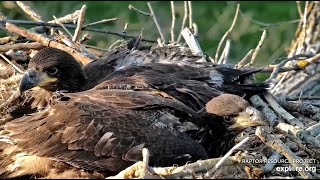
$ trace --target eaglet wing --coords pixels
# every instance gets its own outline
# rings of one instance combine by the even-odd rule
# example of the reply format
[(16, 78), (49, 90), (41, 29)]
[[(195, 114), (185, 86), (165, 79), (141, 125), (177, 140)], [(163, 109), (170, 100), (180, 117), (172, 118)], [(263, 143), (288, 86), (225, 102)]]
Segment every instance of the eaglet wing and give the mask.
[(10, 137), (14, 139), (19, 147), (26, 152), (32, 154), (39, 156), (46, 157), (67, 163), (74, 166), (88, 170), (101, 170), (118, 171), (142, 159), (141, 151), (143, 147), (149, 148), (150, 152), (150, 161), (151, 165), (165, 166), (175, 164), (181, 164), (203, 158), (208, 158), (202, 146), (201, 146), (189, 137), (171, 128), (160, 122), (161, 116), (165, 115), (164, 110), (186, 112), (192, 115), (194, 112), (179, 102), (165, 98), (160, 98), (148, 93), (142, 92), (115, 90), (92, 90), (78, 93), (64, 94), (57, 103), (46, 111), (16, 119), (6, 124), (5, 129), (10, 132)]

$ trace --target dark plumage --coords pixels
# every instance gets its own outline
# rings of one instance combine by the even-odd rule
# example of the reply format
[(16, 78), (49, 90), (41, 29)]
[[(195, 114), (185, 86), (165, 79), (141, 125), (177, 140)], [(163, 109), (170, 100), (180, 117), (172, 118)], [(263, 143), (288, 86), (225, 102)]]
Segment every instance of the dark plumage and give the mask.
[[(42, 100), (36, 92), (32, 100), (44, 101), (50, 105), (46, 110), (16, 119), (6, 124), (4, 130), (8, 132), (7, 136), (17, 145), (15, 154), (22, 152), (44, 158), (49, 158), (55, 161), (60, 161), (74, 167), (90, 171), (94, 170), (102, 172), (119, 171), (141, 159), (141, 149), (146, 146), (151, 152), (150, 165), (159, 166), (167, 166), (175, 164), (184, 164), (189, 161), (219, 156), (229, 148), (235, 136), (245, 128), (237, 119), (237, 113), (224, 115), (231, 117), (221, 117), (221, 114), (216, 114), (215, 106), (204, 111), (200, 115), (195, 112), (202, 109), (209, 100), (224, 93), (220, 90), (227, 85), (235, 84), (237, 88), (246, 87), (242, 90), (253, 93), (260, 93), (264, 91), (265, 85), (257, 86), (258, 90), (253, 89), (251, 85), (243, 86), (237, 83), (241, 76), (253, 73), (253, 71), (245, 71), (228, 69), (206, 66), (199, 68), (184, 65), (156, 63), (130, 67), (116, 68), (118, 61), (108, 60), (96, 61), (87, 65), (82, 69), (72, 57), (63, 51), (51, 48), (45, 48), (33, 57), (29, 65), (29, 69), (22, 79), (20, 86), (20, 91), (24, 91), (39, 85), (48, 98)], [(12, 172), (8, 167), (12, 166), (12, 160), (2, 164), (4, 176), (10, 176)], [(230, 97), (217, 99), (218, 102), (230, 101)], [(245, 102), (236, 111), (247, 109)], [(53, 91), (68, 91), (68, 93), (53, 93)], [(247, 94), (239, 89), (238, 94)], [(252, 119), (248, 118), (246, 122), (250, 123)], [(261, 125), (261, 124), (252, 124), (252, 126)], [(233, 121), (225, 121), (229, 118)], [(224, 140), (231, 143), (223, 143)]]

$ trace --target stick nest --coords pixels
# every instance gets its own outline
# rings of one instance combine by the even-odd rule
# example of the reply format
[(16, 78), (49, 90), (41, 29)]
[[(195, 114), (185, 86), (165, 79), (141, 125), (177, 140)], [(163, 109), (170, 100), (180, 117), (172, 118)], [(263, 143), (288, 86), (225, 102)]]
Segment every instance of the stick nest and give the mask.
[[(280, 96), (274, 97), (270, 92), (263, 97), (255, 96), (251, 97), (251, 104), (262, 112), (271, 126), (267, 128), (252, 128), (248, 129), (237, 137), (238, 146), (234, 148), (224, 157), (199, 161), (179, 167), (148, 167), (148, 149), (144, 150), (144, 160), (135, 164), (121, 172), (116, 176), (107, 178), (238, 178), (319, 178), (320, 143), (320, 110), (319, 97), (286, 97)], [(48, 46), (60, 49), (70, 53), (79, 61), (86, 64), (95, 59), (99, 59), (103, 53), (107, 51), (98, 47), (93, 47), (86, 44), (86, 40), (90, 38), (87, 34), (80, 36), (82, 31), (90, 31), (115, 35), (121, 37), (110, 48), (115, 47), (133, 37), (126, 33), (126, 26), (123, 32), (101, 32), (91, 27), (97, 24), (117, 20), (117, 18), (106, 19), (85, 25), (85, 17), (86, 5), (75, 12), (48, 22), (43, 22), (40, 15), (22, 2), (17, 3), (25, 13), (33, 19), (33, 21), (8, 20), (3, 17), (2, 24), (4, 29), (13, 35), (0, 38), (0, 52), (1, 56), (0, 65), (0, 114), (3, 121), (7, 110), (6, 106), (17, 90), (22, 74), (26, 69), (29, 60), (39, 49)], [(238, 4), (234, 21), (219, 44), (219, 50), (224, 42), (226, 46), (220, 55), (218, 50), (214, 58), (205, 56), (197, 40), (197, 26), (192, 20), (192, 4), (185, 2), (185, 14), (179, 36), (175, 41), (173, 30), (175, 26), (174, 3), (171, 2), (172, 23), (171, 28), (171, 41), (167, 43), (157, 20), (156, 14), (153, 10), (152, 4), (148, 2), (149, 12), (145, 12), (132, 6), (128, 9), (136, 11), (143, 15), (152, 17), (159, 32), (159, 38), (155, 40), (142, 39), (142, 41), (153, 42), (155, 46), (183, 46), (190, 49), (194, 55), (202, 56), (204, 61), (209, 58), (213, 63), (228, 64), (228, 56), (230, 49), (230, 44), (227, 39), (228, 34), (232, 31), (237, 18), (240, 6)], [(285, 59), (277, 65), (263, 67), (265, 71), (271, 73), (268, 82), (274, 82), (283, 71), (297, 71), (316, 61), (319, 54), (313, 56), (301, 55)], [(254, 63), (267, 33), (264, 30), (260, 40), (257, 40), (257, 47), (249, 51), (247, 55), (234, 66), (238, 68), (251, 67)], [(293, 60), (306, 62), (284, 68), (285, 63)], [(19, 25), (33, 23), (36, 27), (29, 29), (23, 28)], [(289, 172), (288, 167), (296, 168), (302, 169)], [(75, 29), (74, 36), (67, 29)], [(182, 45), (181, 34), (186, 42)], [(189, 27), (185, 26), (188, 19)]]

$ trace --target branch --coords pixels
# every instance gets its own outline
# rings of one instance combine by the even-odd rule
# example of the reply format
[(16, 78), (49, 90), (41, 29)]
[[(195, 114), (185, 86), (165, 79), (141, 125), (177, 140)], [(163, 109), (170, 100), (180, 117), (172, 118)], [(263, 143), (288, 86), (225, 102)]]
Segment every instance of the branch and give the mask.
[(303, 123), (298, 120), (298, 119), (293, 116), (280, 106), (274, 98), (270, 93), (266, 93), (264, 96), (265, 98), (268, 102), (271, 107), (282, 117), (290, 124), (295, 126), (304, 127)]
[[(309, 167), (309, 164), (305, 163), (299, 163), (298, 164), (296, 160), (301, 160), (301, 162), (303, 162), (303, 159), (300, 157), (295, 155), (289, 148), (289, 147), (278, 138), (275, 136), (266, 132), (263, 128), (259, 127), (257, 127), (256, 132), (255, 134), (261, 139), (263, 143), (264, 143), (273, 149), (277, 152), (285, 156), (289, 161), (293, 167), (298, 168), (298, 167), (301, 168), (305, 169), (305, 167)], [(298, 172), (304, 179), (308, 178), (309, 179), (314, 177), (308, 172), (304, 171), (303, 171), (298, 171)]]
[(216, 51), (215, 58), (215, 62), (219, 61), (218, 60), (218, 56), (220, 49), (222, 45), (222, 44), (232, 30), (235, 24), (239, 13), (240, 5), (241, 4), (237, 4), (237, 7), (235, 15), (232, 23), (230, 27), (225, 33), (219, 43)]
[(265, 116), (267, 118), (268, 122), (271, 126), (272, 127), (274, 127), (280, 120), (275, 112), (268, 107), (270, 106), (259, 97), (260, 96), (255, 95), (250, 98), (250, 102), (252, 103), (254, 107), (261, 111)]
[(128, 6), (129, 10), (132, 10), (137, 12), (143, 15), (148, 16), (149, 16), (150, 18), (151, 14), (147, 12), (145, 12), (139, 9), (134, 7), (135, 6), (130, 5)]
[(34, 20), (37, 21), (43, 21), (41, 20), (42, 18), (42, 17), (33, 11), (30, 7), (31, 6), (26, 5), (24, 2), (20, 1), (16, 1), (17, 5), (29, 16)]
[(18, 27), (10, 23), (6, 23), (6, 24), (5, 28), (10, 32), (18, 34), (24, 37), (29, 38), (45, 46), (51, 47), (55, 48), (60, 49), (69, 53), (75, 57), (75, 59), (76, 59), (84, 64), (91, 62), (91, 59), (88, 58), (82, 55), (78, 52), (69, 47), (51, 40), (48, 38), (41, 35), (27, 30), (23, 28)]

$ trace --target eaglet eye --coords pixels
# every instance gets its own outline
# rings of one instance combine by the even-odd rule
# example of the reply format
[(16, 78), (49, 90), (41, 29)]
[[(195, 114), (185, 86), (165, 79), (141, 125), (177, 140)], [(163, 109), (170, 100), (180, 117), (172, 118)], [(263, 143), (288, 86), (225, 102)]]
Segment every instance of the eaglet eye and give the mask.
[(49, 68), (46, 70), (48, 75), (54, 75), (58, 73), (58, 68), (54, 67), (50, 68)]

